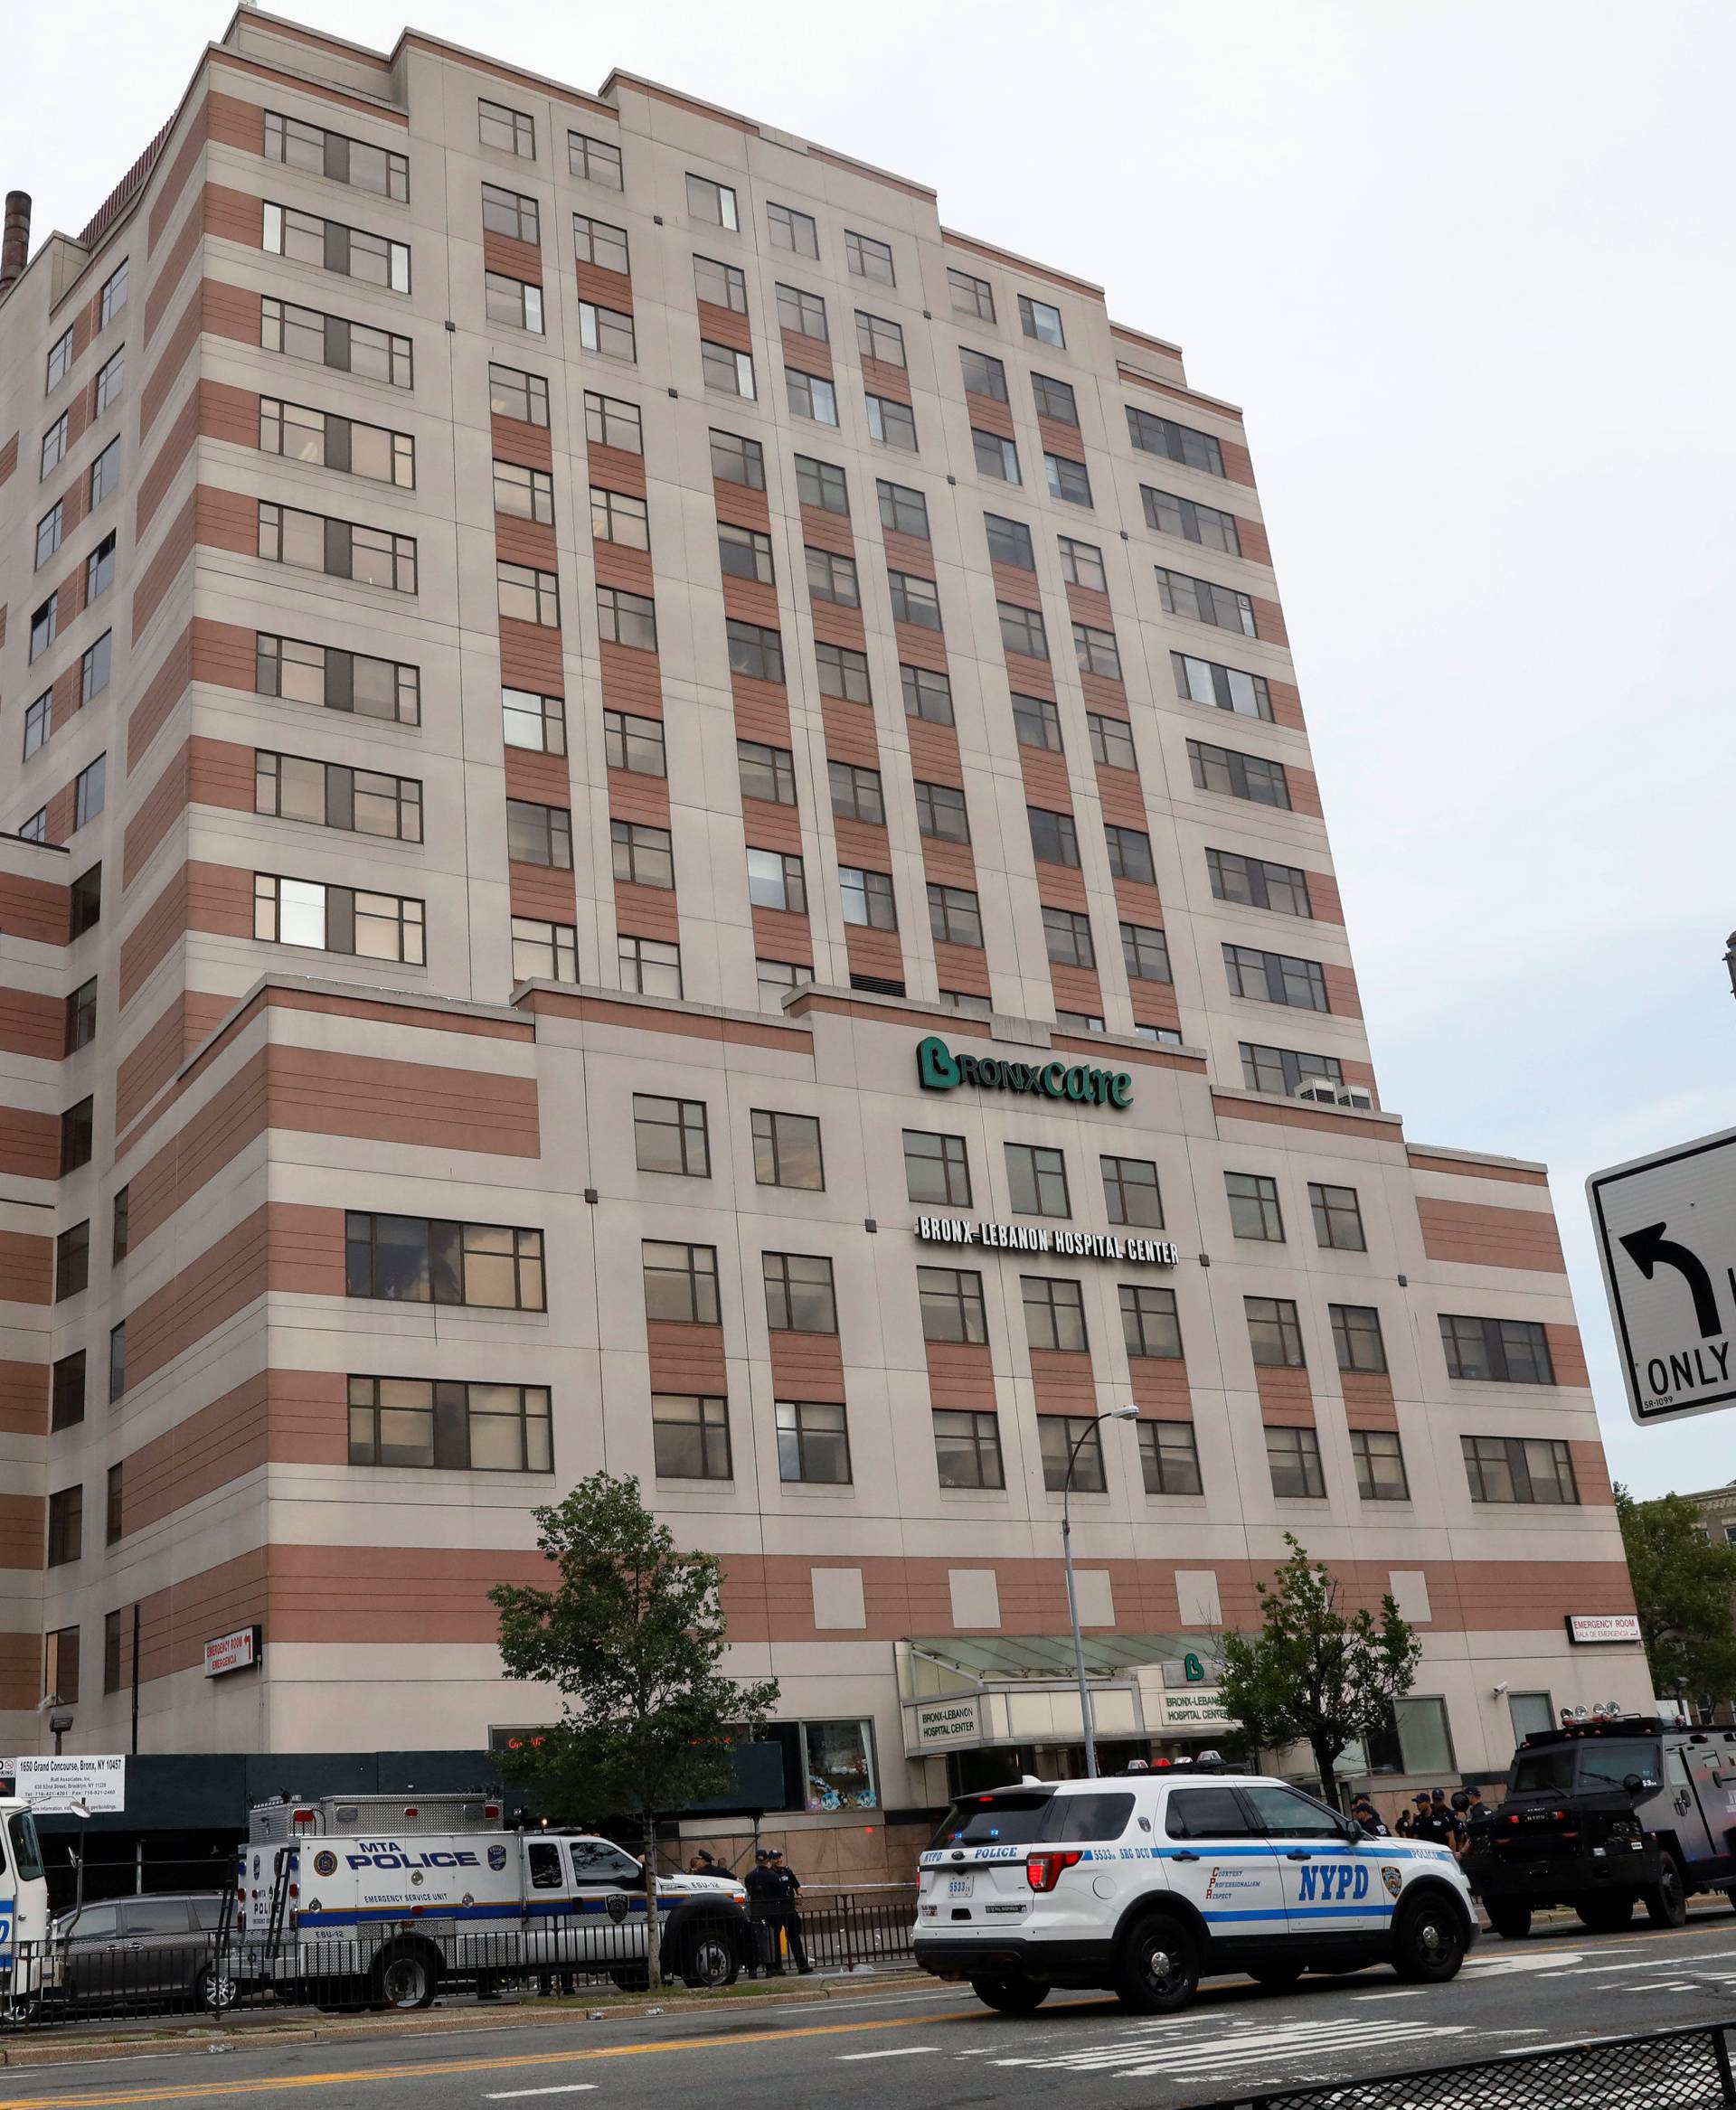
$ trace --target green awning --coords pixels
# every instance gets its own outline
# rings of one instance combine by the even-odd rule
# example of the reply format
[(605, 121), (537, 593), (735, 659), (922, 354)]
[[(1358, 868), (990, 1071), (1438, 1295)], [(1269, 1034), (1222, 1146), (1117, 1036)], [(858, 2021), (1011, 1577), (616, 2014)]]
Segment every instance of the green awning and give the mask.
[[(910, 1640), (913, 1673), (920, 1689), (925, 1672), (942, 1679), (946, 1666), (971, 1683), (1071, 1679), (1076, 1673), (1071, 1637), (1046, 1635), (994, 1635)], [(1089, 1634), (1082, 1641), (1088, 1675), (1109, 1678), (1181, 1659), (1190, 1653), (1205, 1656), (1215, 1654), (1218, 1637), (1207, 1633), (1148, 1634)]]

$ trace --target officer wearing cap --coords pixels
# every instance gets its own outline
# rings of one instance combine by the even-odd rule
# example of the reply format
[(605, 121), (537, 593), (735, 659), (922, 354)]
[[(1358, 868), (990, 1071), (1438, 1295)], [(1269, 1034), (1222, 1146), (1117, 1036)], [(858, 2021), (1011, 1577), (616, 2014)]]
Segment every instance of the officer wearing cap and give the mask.
[(777, 1938), (775, 1923), (782, 1907), (786, 1889), (774, 1872), (772, 1851), (764, 1847), (755, 1850), (755, 1865), (742, 1879), (748, 1899), (750, 1918), (753, 1927), (756, 1967), (761, 1975), (769, 1974), (777, 1960)]
[(1391, 1836), (1390, 1828), (1380, 1816), (1368, 1794), (1360, 1793), (1352, 1801), (1352, 1815), (1366, 1837), (1376, 1838)]

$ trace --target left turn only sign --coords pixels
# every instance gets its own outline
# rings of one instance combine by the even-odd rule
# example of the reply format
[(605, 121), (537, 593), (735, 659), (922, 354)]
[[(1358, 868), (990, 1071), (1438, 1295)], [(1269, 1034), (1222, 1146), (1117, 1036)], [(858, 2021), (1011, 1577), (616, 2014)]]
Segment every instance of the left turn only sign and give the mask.
[(1736, 1129), (1592, 1174), (1586, 1189), (1633, 1418), (1645, 1426), (1736, 1404)]

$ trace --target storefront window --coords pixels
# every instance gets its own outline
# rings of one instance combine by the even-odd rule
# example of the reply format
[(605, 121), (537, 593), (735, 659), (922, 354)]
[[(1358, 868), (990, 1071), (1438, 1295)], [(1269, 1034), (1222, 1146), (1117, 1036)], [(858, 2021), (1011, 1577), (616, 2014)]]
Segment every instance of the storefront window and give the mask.
[(806, 1806), (809, 1811), (823, 1812), (876, 1809), (880, 1802), (873, 1745), (872, 1725), (866, 1719), (832, 1721), (807, 1721), (802, 1727), (806, 1776)]

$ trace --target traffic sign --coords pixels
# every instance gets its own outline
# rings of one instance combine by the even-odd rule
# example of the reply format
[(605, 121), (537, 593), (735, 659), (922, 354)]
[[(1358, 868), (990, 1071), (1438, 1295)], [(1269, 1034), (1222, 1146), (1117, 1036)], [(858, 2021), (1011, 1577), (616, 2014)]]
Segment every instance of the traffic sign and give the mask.
[(1633, 1418), (1643, 1427), (1736, 1404), (1736, 1129), (1591, 1174), (1587, 1191)]

